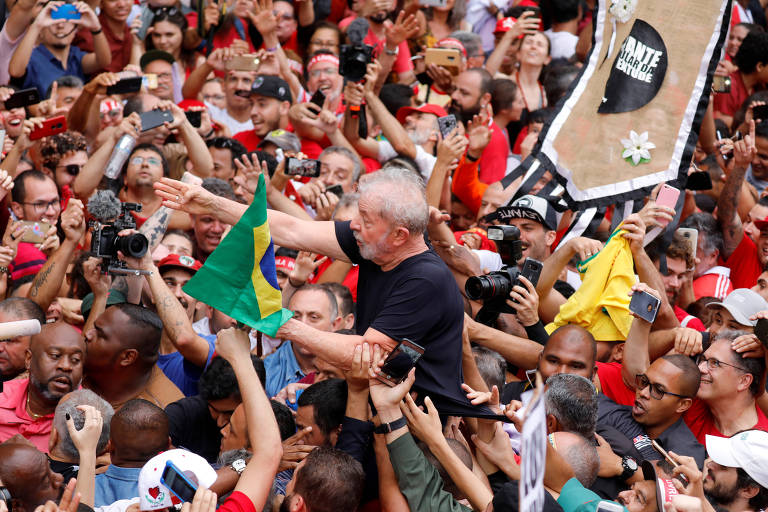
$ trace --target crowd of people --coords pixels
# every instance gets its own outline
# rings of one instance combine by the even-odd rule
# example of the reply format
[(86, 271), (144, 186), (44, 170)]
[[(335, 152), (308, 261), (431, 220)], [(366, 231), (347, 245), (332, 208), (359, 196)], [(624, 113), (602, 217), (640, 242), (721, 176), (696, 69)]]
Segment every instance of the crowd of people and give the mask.
[[(533, 473), (543, 474), (543, 511), (760, 511), (768, 509), (768, 37), (765, 0), (737, 0), (689, 172), (706, 186), (685, 187), (673, 207), (656, 202), (659, 186), (624, 219), (610, 206), (596, 230), (563, 239), (575, 213), (551, 202), (554, 174), (548, 171), (525, 196), (513, 171), (529, 156), (591, 50), (596, 0), (84, 0), (4, 0), (0, 9), (0, 324), (35, 319), (41, 330), (0, 340), (0, 512), (151, 511), (409, 511), (518, 510), (531, 494), (529, 461), (528, 412), (544, 404), (547, 457)], [(185, 289), (248, 209), (265, 198), (272, 246), (255, 248), (271, 260), (252, 271), (282, 293), (282, 306), (293, 315), (275, 334), (253, 329)], [(213, 280), (202, 285), (238, 301), (243, 291)], [(634, 297), (645, 301), (653, 315), (629, 306)], [(411, 362), (388, 366), (393, 352)]]

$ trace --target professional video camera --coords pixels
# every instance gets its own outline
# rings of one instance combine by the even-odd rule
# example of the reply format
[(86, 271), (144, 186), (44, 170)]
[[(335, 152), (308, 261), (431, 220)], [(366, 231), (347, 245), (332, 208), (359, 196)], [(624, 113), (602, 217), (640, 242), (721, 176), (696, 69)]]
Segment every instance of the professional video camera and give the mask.
[(102, 260), (101, 266), (103, 271), (112, 274), (140, 274), (146, 272), (136, 269), (128, 268), (125, 262), (119, 259), (118, 250), (128, 257), (141, 258), (146, 254), (149, 244), (147, 239), (142, 233), (135, 233), (121, 236), (117, 234), (123, 230), (136, 228), (136, 222), (130, 212), (134, 211), (139, 212), (143, 207), (138, 203), (122, 203), (117, 199), (112, 191), (104, 190), (94, 194), (88, 201), (88, 211), (97, 220), (89, 222), (93, 230), (91, 244), (91, 253)]
[(536, 287), (543, 263), (531, 258), (526, 258), (521, 269), (516, 266), (516, 262), (522, 257), (522, 245), (519, 228), (511, 225), (488, 226), (487, 233), (488, 239), (495, 241), (504, 266), (498, 271), (491, 272), (486, 275), (470, 277), (466, 282), (465, 289), (467, 296), (473, 300), (483, 300), (483, 305), (476, 317), (477, 321), (492, 326), (500, 313), (508, 313), (515, 314), (516, 310), (507, 303), (511, 289), (519, 283), (517, 278), (521, 275), (525, 277)]

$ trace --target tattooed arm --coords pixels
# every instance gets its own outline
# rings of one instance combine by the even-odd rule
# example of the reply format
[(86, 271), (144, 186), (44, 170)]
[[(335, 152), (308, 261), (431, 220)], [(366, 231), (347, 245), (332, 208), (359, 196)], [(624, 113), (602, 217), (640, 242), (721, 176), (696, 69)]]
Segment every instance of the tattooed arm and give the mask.
[(755, 139), (755, 128), (754, 121), (750, 121), (750, 134), (745, 136), (743, 140), (734, 142), (733, 159), (733, 168), (728, 175), (717, 204), (718, 222), (723, 234), (724, 244), (722, 257), (726, 261), (742, 241), (744, 234), (742, 222), (738, 214), (738, 200), (747, 168), (756, 154)]
[(174, 211), (164, 206), (162, 206), (147, 219), (139, 230), (139, 232), (145, 235), (149, 242), (148, 253), (152, 253), (162, 241)]
[(82, 202), (75, 199), (70, 199), (67, 208), (61, 215), (61, 226), (65, 234), (65, 239), (58, 248), (49, 258), (43, 267), (37, 274), (28, 293), (27, 297), (39, 305), (43, 311), (46, 311), (51, 303), (56, 297), (65, 276), (67, 267), (74, 255), (79, 241), (84, 234), (86, 226)]

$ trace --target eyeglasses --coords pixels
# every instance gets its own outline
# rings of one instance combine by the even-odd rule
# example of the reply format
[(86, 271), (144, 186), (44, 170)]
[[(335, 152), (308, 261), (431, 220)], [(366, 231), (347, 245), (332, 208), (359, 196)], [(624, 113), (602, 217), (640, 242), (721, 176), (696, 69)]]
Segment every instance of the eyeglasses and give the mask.
[(118, 109), (114, 109), (106, 112), (100, 113), (100, 117), (102, 118), (109, 117), (116, 118), (122, 115), (122, 110)]
[(638, 391), (642, 390), (649, 386), (650, 386), (650, 395), (653, 399), (662, 400), (666, 394), (682, 398), (691, 398), (688, 396), (674, 393), (664, 390), (660, 384), (651, 382), (645, 374), (636, 374), (636, 387)]
[(174, 6), (164, 6), (162, 7), (154, 8), (150, 8), (156, 16), (162, 14), (166, 14), (170, 16), (174, 16), (180, 13), (179, 9)]
[(330, 68), (318, 68), (312, 69), (309, 73), (309, 77), (319, 77), (320, 75), (333, 76), (338, 74), (338, 68), (328, 67)]
[(156, 74), (157, 78), (165, 81), (173, 79), (172, 78), (172, 73), (166, 72), (162, 73), (160, 73)]
[(48, 202), (39, 201), (41, 202), (24, 202), (21, 204), (31, 205), (37, 214), (43, 213), (52, 208), (56, 211), (59, 211), (61, 208), (60, 200), (58, 198)]
[(64, 169), (66, 173), (70, 174), (72, 176), (77, 176), (81, 170), (82, 166), (79, 164), (70, 164), (62, 167)]
[(339, 44), (331, 41), (313, 40), (315, 41), (310, 41), (310, 45), (318, 46), (319, 47), (323, 47), (334, 48), (339, 47)]
[(136, 156), (129, 161), (133, 165), (142, 165), (145, 161), (150, 165), (154, 165), (158, 166), (162, 165), (161, 161), (155, 157), (146, 157)]
[(223, 94), (211, 94), (205, 95), (205, 94), (202, 96), (204, 101), (208, 101), (209, 102), (212, 100), (221, 101), (226, 99), (226, 96)]
[(726, 363), (715, 358), (708, 358), (701, 354), (696, 359), (697, 366), (701, 366), (704, 362), (709, 370), (713, 370), (721, 368), (721, 366), (727, 366), (738, 369), (747, 373), (751, 373), (749, 371), (741, 367), (732, 364)]

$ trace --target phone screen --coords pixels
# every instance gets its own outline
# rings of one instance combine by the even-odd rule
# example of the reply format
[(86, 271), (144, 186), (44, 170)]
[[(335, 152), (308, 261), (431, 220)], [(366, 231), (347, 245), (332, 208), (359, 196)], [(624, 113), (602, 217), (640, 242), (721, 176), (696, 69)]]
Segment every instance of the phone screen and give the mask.
[(423, 349), (417, 345), (404, 339), (398, 346), (387, 358), (381, 369), (381, 374), (387, 378), (390, 383), (397, 383), (405, 379), (409, 372), (417, 363), (423, 353)]
[(162, 483), (175, 495), (183, 502), (190, 502), (193, 500), (196, 490), (196, 488), (190, 484), (184, 476), (180, 474), (172, 463), (168, 461), (162, 476)]

